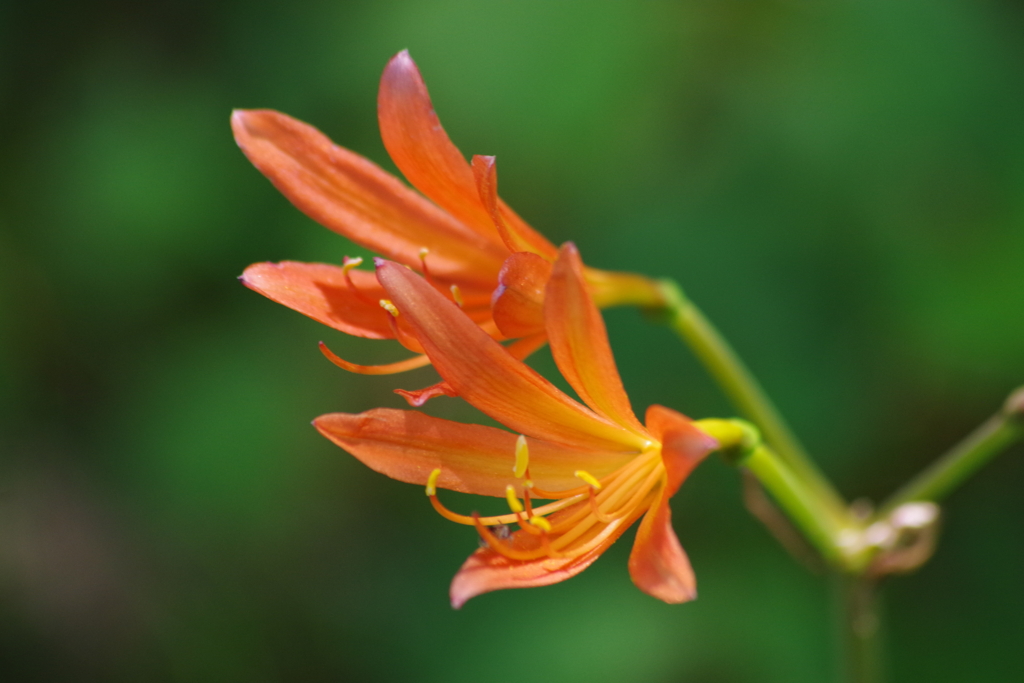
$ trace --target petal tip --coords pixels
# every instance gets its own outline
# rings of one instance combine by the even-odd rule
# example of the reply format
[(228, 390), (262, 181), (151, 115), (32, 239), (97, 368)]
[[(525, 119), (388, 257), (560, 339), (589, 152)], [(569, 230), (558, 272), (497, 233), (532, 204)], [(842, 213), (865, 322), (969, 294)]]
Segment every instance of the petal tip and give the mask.
[(230, 118), (230, 124), (237, 144), (242, 145), (242, 139), (251, 135), (250, 126), (253, 116), (257, 110), (233, 109)]
[(281, 265), (271, 262), (259, 262), (246, 267), (243, 272), (236, 278), (245, 286), (258, 291), (262, 277), (268, 269), (279, 269)]
[(681, 604), (693, 601), (697, 599), (698, 595), (697, 589), (694, 587), (689, 590), (680, 593), (675, 601), (665, 601), (671, 604)]
[(384, 78), (412, 71), (418, 75), (418, 69), (407, 48), (395, 54), (388, 62), (384, 71)]
[(475, 582), (469, 579), (461, 569), (455, 576), (452, 581), (449, 592), (450, 603), (453, 609), (460, 610), (470, 599), (488, 591), (484, 590), (480, 590), (480, 586)]
[(579, 250), (576, 244), (572, 241), (567, 241), (562, 244), (560, 250), (564, 253), (570, 254), (576, 257), (579, 257)]

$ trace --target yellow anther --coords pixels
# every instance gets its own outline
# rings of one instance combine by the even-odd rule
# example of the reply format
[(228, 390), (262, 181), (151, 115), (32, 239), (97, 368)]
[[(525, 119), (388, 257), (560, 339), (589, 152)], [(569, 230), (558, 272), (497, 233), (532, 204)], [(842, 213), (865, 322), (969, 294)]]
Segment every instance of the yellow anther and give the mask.
[(529, 523), (535, 527), (539, 528), (546, 532), (551, 532), (552, 527), (549, 521), (545, 518), (541, 516), (534, 516), (530, 518)]
[(456, 304), (461, 308), (464, 303), (462, 295), (461, 290), (457, 284), (452, 284), (450, 287), (451, 294)]
[(428, 479), (425, 490), (426, 496), (432, 496), (436, 495), (436, 483), (441, 472), (441, 469), (434, 469), (429, 476)]
[(574, 476), (580, 479), (590, 486), (596, 489), (601, 489), (602, 485), (593, 475), (583, 470), (578, 470), (574, 472)]
[(534, 485), (534, 482), (530, 479), (525, 479), (523, 483), (524, 488), (529, 489), (533, 489)]
[(390, 300), (386, 299), (381, 299), (379, 302), (380, 306), (387, 311), (394, 317), (398, 317), (399, 313), (397, 308)]
[(419, 251), (419, 257), (421, 260), (425, 260), (426, 256), (430, 253), (429, 249), (425, 247), (421, 247)]
[(516, 495), (514, 487), (510, 484), (506, 488), (506, 496), (509, 507), (514, 513), (520, 513), (524, 509), (520, 501)]
[(344, 257), (342, 269), (346, 273), (353, 268), (357, 267), (363, 263), (363, 258), (361, 257), (350, 258), (346, 256)]
[(516, 442), (515, 451), (515, 462), (513, 471), (515, 478), (523, 478), (529, 465), (529, 448), (526, 439), (524, 435), (519, 435)]

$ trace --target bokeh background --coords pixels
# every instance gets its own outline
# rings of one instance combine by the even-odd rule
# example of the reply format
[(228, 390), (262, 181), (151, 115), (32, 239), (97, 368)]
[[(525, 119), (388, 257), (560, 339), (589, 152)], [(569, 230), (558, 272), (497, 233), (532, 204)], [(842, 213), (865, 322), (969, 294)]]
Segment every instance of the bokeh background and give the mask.
[[(455, 612), (447, 605), (447, 582), (476, 543), (474, 532), (436, 517), (417, 488), (379, 477), (316, 434), (308, 422), (321, 413), (404, 405), (391, 389), (429, 384), (432, 369), (392, 378), (349, 376), (320, 357), (317, 340), (362, 363), (402, 358), (398, 346), (346, 338), (243, 288), (234, 278), (252, 261), (291, 259), (334, 262), (360, 251), (299, 213), (248, 163), (231, 139), (227, 118), (232, 107), (272, 107), (303, 119), (390, 170), (374, 119), (377, 80), (389, 56), (408, 47), (424, 73), (443, 123), (463, 152), (499, 155), (503, 196), (554, 242), (573, 239), (592, 265), (675, 277), (731, 338), (845, 495), (880, 499), (996, 409), (1024, 372), (1024, 9), (1009, 0), (626, 2), (247, 2), (80, 0), (0, 3), (0, 678), (6, 681), (568, 681), (821, 682), (834, 674), (831, 585), (795, 562), (743, 511), (737, 474), (716, 459), (702, 466), (674, 501), (676, 526), (699, 574), (700, 600), (666, 607), (634, 589), (626, 571), (629, 537), (573, 581), (553, 587), (488, 595)], [(950, 498), (941, 546), (929, 566), (885, 586), (887, 656), (893, 681), (1024, 680), (1024, 450), (1017, 446)], [(730, 415), (731, 409), (676, 339), (633, 309), (606, 315), (621, 371), (637, 409), (659, 402), (700, 417)], [(476, 420), (458, 400), (441, 398), (427, 408), (435, 415)], [(481, 502), (452, 494), (448, 504), (468, 511)]]

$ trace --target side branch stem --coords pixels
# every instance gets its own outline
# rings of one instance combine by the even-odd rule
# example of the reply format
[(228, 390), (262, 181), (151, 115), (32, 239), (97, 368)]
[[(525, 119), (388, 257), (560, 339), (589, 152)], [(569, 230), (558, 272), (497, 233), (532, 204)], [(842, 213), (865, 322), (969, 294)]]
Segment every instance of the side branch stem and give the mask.
[(839, 524), (847, 518), (846, 506), (842, 498), (811, 460), (760, 385), (722, 336), (695, 305), (687, 299), (676, 283), (670, 280), (662, 280), (661, 284), (670, 326), (693, 351), (739, 411), (754, 423), (760, 430), (766, 442), (772, 446), (793, 471), (813, 489), (830, 517)]
[(878, 517), (883, 517), (901, 505), (912, 501), (930, 501), (937, 502), (954, 490), (981, 467), (1007, 448), (1024, 438), (1024, 387), (1012, 394), (1002, 410), (992, 417), (894, 494), (880, 508)]

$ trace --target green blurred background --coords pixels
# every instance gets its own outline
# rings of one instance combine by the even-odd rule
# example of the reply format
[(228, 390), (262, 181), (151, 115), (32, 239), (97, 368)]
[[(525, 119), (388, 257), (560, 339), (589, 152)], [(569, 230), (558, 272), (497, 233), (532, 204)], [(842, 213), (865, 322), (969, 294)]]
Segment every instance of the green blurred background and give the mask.
[[(137, 2), (91, 1), (0, 3), (0, 631), (0, 677), (5, 681), (569, 681), (821, 682), (834, 674), (831, 586), (789, 558), (742, 509), (737, 474), (716, 460), (701, 468), (674, 501), (676, 527), (699, 575), (700, 600), (671, 608), (638, 592), (627, 578), (628, 539), (574, 580), (554, 587), (484, 595), (456, 613), (447, 604), (447, 582), (476, 543), (474, 532), (435, 516), (419, 489), (378, 476), (316, 434), (308, 422), (321, 413), (404, 405), (391, 389), (427, 385), (432, 369), (392, 378), (349, 376), (320, 357), (317, 340), (359, 363), (403, 358), (397, 346), (347, 338), (245, 289), (234, 279), (250, 262), (288, 259), (337, 262), (357, 249), (301, 215), (250, 165), (232, 141), (227, 118), (233, 107), (279, 108), (391, 170), (374, 118), (377, 80), (389, 56), (406, 47), (418, 61), (446, 128), (463, 152), (499, 155), (503, 197), (553, 241), (575, 240), (591, 265), (675, 277), (735, 343), (846, 496), (881, 498), (993, 411), (1024, 373), (1024, 9), (1009, 0), (694, 2)], [(1018, 446), (950, 498), (942, 544), (929, 566), (885, 585), (887, 654), (893, 681), (1024, 681), (1024, 451)], [(624, 380), (637, 409), (659, 402), (699, 417), (731, 415), (728, 405), (675, 338), (633, 310), (614, 310), (606, 316)], [(476, 420), (459, 401), (442, 397), (428, 407), (436, 415)], [(468, 511), (480, 502), (451, 494), (450, 505)]]

